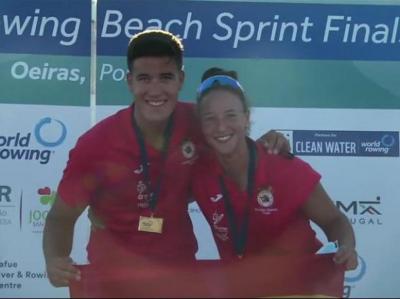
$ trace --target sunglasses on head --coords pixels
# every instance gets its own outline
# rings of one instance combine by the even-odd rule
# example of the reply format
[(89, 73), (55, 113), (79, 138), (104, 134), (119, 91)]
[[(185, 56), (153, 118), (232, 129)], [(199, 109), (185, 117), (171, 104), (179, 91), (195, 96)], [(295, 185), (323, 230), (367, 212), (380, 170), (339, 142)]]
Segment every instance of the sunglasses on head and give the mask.
[(208, 78), (201, 83), (197, 90), (197, 95), (200, 96), (207, 90), (215, 86), (225, 86), (230, 87), (234, 89), (241, 90), (239, 91), (244, 92), (244, 90), (238, 81), (234, 79), (231, 77), (223, 75), (217, 75)]

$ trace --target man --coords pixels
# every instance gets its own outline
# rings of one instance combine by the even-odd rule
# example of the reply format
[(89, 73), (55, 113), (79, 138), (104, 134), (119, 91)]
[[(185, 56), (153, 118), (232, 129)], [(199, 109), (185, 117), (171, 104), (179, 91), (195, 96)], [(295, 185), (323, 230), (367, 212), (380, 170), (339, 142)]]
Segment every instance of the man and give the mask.
[[(71, 251), (75, 222), (87, 206), (102, 223), (103, 229), (92, 230), (88, 246), (88, 258), (91, 264), (116, 266), (125, 264), (129, 261), (136, 265), (149, 261), (156, 262), (171, 261), (182, 262), (194, 260), (197, 244), (187, 210), (191, 172), (197, 157), (197, 149), (202, 143), (192, 104), (178, 102), (178, 94), (184, 82), (183, 61), (183, 47), (179, 39), (167, 32), (159, 30), (148, 30), (134, 36), (128, 46), (127, 58), (128, 68), (127, 83), (135, 99), (133, 105), (118, 112), (102, 121), (80, 137), (75, 147), (70, 153), (69, 160), (58, 188), (58, 197), (47, 217), (44, 231), (43, 246), (49, 280), (55, 287), (68, 286), (71, 279), (80, 280), (80, 273), (69, 256)], [(281, 135), (271, 132), (272, 150), (288, 147)]]

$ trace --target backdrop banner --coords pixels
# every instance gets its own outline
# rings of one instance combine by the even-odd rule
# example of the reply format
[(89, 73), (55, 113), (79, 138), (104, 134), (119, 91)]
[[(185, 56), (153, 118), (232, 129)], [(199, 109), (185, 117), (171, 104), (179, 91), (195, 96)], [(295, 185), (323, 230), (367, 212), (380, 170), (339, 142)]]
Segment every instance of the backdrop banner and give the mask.
[[(47, 280), (41, 242), (44, 223), (70, 150), (80, 135), (90, 127), (93, 114), (98, 121), (133, 102), (126, 84), (126, 49), (131, 36), (147, 28), (162, 28), (179, 35), (185, 46), (185, 84), (181, 94), (182, 101), (192, 102), (203, 71), (212, 66), (236, 70), (252, 106), (250, 135), (255, 139), (272, 128), (281, 132), (289, 139), (293, 153), (311, 164), (322, 176), (322, 183), (339, 209), (347, 215), (355, 230), (359, 260), (358, 269), (345, 273), (343, 297), (400, 297), (400, 291), (397, 285), (400, 274), (400, 232), (397, 228), (397, 212), (400, 208), (398, 187), (400, 112), (400, 4), (396, 1), (352, 0), (306, 1), (284, 0), (222, 1), (166, 0), (98, 0), (95, 6), (89, 0), (1, 0), (0, 6), (0, 175), (0, 297), (68, 297), (69, 289), (52, 287)], [(209, 264), (219, 257), (210, 230), (197, 205), (193, 203), (188, 208), (199, 244), (198, 259)], [(80, 265), (86, 262), (86, 246), (89, 228), (85, 214), (78, 222), (72, 256)], [(91, 66), (91, 36), (96, 33), (96, 64)], [(90, 102), (91, 95), (90, 82), (94, 75), (95, 80), (96, 104)], [(319, 228), (315, 227), (319, 237), (326, 240)]]
[[(252, 125), (251, 136), (256, 138), (270, 129), (277, 129), (287, 136), (296, 155), (310, 163), (322, 176), (322, 182), (339, 209), (347, 215), (356, 231), (359, 266), (355, 271), (346, 271), (344, 297), (399, 297), (396, 279), (400, 274), (397, 249), (400, 244), (400, 233), (396, 228), (399, 192), (396, 188), (400, 169), (399, 151), (400, 87), (396, 79), (400, 77), (399, 51), (400, 47), (399, 25), (400, 7), (396, 2), (369, 1), (367, 5), (356, 1), (328, 1), (300, 1), (304, 3), (280, 3), (264, 1), (213, 1), (111, 0), (100, 0), (97, 11), (97, 118), (101, 119), (132, 102), (125, 79), (127, 69), (125, 55), (130, 36), (146, 28), (162, 28), (179, 35), (185, 45), (185, 83), (181, 96), (182, 101), (193, 101), (203, 71), (213, 66), (236, 70), (252, 106)], [(190, 204), (189, 209), (199, 242), (198, 259), (218, 259), (218, 254), (207, 224), (196, 204)], [(324, 239), (323, 234), (316, 228), (320, 237)]]
[[(90, 66), (91, 0), (62, 0), (58, 1), (44, 0), (31, 1), (13, 0), (2, 0), (0, 7), (0, 159), (0, 297), (68, 297), (68, 288), (55, 289), (48, 282), (42, 250), (42, 234), (46, 216), (55, 198), (55, 192), (68, 156), (68, 151), (73, 147), (78, 136), (90, 127)], [(77, 244), (85, 244), (87, 239), (87, 229), (78, 222)], [(85, 260), (85, 251), (74, 249), (74, 259)]]

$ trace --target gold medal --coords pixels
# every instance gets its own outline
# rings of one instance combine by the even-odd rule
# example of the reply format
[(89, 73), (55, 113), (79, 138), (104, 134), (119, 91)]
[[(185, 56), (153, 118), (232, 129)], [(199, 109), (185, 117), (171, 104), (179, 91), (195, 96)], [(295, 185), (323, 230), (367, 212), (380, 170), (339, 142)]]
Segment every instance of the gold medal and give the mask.
[(163, 218), (158, 218), (151, 216), (152, 217), (140, 216), (139, 220), (138, 231), (148, 232), (157, 233), (162, 233), (163, 223)]

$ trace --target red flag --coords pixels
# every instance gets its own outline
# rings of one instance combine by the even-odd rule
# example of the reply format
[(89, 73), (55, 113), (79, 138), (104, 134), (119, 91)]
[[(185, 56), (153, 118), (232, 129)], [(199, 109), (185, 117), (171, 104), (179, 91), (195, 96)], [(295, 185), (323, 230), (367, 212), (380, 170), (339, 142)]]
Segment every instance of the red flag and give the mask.
[(337, 297), (343, 296), (344, 267), (336, 265), (332, 260), (333, 255), (300, 254), (302, 255), (265, 255), (246, 257), (236, 261), (199, 261), (191, 263), (179, 264), (171, 262), (157, 263), (143, 259), (139, 262), (131, 263), (127, 261), (124, 266), (100, 265), (79, 266), (82, 279), (78, 282), (70, 282), (70, 293), (72, 298), (116, 297), (120, 298), (135, 297), (159, 298), (224, 297), (246, 297), (291, 296), (313, 296), (317, 295)]

